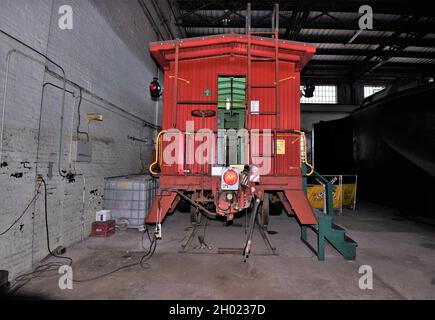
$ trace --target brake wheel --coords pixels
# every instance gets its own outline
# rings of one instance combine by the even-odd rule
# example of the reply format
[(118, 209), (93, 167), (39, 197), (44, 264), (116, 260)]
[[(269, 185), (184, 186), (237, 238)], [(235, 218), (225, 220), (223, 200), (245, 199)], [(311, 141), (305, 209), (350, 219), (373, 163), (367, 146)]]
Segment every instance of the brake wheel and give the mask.
[(214, 117), (216, 115), (216, 111), (212, 110), (193, 110), (191, 113), (192, 116), (197, 117), (206, 118), (210, 117)]

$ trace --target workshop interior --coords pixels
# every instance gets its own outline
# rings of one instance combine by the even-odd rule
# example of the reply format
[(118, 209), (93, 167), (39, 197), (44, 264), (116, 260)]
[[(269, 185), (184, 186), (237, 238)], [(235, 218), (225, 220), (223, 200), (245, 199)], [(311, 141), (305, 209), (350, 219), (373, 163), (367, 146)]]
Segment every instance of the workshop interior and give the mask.
[[(435, 188), (435, 11), (403, 0), (292, 0), (288, 1), (136, 0), (0, 0), (0, 295), (10, 299), (85, 300), (435, 300), (435, 212), (432, 205)], [(200, 315), (200, 309), (177, 309), (178, 314)]]

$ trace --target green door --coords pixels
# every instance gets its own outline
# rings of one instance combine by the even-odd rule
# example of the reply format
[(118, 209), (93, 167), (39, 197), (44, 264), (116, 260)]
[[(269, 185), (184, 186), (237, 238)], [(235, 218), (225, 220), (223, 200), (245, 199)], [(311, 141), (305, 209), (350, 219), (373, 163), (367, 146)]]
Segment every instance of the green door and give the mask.
[[(227, 76), (223, 77), (218, 77), (218, 129), (233, 129), (236, 131), (245, 127), (246, 92), (246, 77)], [(233, 165), (240, 164), (246, 164), (245, 153), (245, 138), (239, 137), (234, 133), (225, 133), (218, 137), (218, 154), (219, 164)]]
[(224, 110), (219, 110), (218, 115), (218, 128), (221, 129), (233, 129), (237, 130), (241, 128), (244, 128), (245, 118), (245, 111), (243, 110), (228, 111)]

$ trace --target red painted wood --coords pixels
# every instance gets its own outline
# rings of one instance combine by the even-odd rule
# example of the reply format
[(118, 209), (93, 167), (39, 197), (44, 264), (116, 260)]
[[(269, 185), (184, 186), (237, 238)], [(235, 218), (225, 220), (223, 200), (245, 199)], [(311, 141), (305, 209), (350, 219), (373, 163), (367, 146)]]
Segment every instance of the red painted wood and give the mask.
[[(172, 207), (172, 206), (177, 194), (173, 192), (167, 195), (161, 195), (157, 196), (155, 200), (153, 202), (152, 206), (146, 219), (145, 220), (146, 223), (156, 223), (160, 222), (161, 223), (165, 218), (167, 214)], [(158, 213), (160, 208), (161, 210), (161, 216), (159, 221), (158, 217)]]
[(303, 190), (285, 190), (285, 195), (287, 199), (290, 203), (298, 219), (301, 224), (308, 225), (317, 224), (317, 220), (313, 212), (309, 202)]
[[(248, 35), (228, 34), (187, 39), (150, 43), (150, 51), (156, 61), (165, 69), (162, 126), (164, 130), (172, 130), (174, 123), (180, 132), (193, 131), (205, 128), (213, 132), (217, 131), (217, 96), (219, 76), (247, 76), (248, 70), (247, 65)], [(270, 130), (300, 130), (300, 71), (315, 52), (315, 48), (302, 43), (251, 36), (251, 55), (253, 60), (264, 59), (260, 62), (252, 62), (251, 71), (251, 95), (246, 107), (250, 109), (250, 101), (257, 99), (260, 103), (260, 114), (247, 114), (247, 129)], [(276, 139), (283, 140), (285, 144), (285, 154), (276, 155), (272, 160), (272, 167), (261, 179), (260, 185), (255, 187), (259, 190), (283, 190), (302, 223), (315, 224), (316, 220), (307, 200), (302, 190), (302, 180), (300, 166), (300, 145), (296, 135), (288, 133), (284, 134), (277, 133)], [(163, 161), (161, 165), (160, 189), (196, 190), (201, 189), (216, 190), (220, 178), (210, 176), (212, 164), (187, 163), (187, 154), (193, 154), (202, 142), (197, 141), (190, 145), (179, 146), (180, 152), (174, 158), (185, 157), (184, 162), (181, 166)], [(212, 110), (216, 112), (216, 116), (207, 118), (192, 117), (192, 110)], [(170, 196), (161, 196), (161, 205), (167, 212), (174, 202), (175, 194), (171, 192)], [(155, 222), (157, 213), (156, 201), (155, 201), (146, 222)], [(278, 76), (276, 78), (275, 60), (276, 53), (279, 57)], [(260, 140), (259, 150), (255, 152), (261, 156), (263, 152), (263, 141)], [(273, 86), (279, 78), (277, 97)], [(212, 161), (217, 162), (215, 149), (211, 154)], [(260, 88), (255, 85), (268, 85), (273, 88)], [(279, 118), (277, 119), (277, 100), (279, 100)], [(164, 149), (172, 141), (163, 141)], [(210, 90), (211, 96), (204, 95), (205, 90)], [(255, 157), (251, 153), (250, 158), (251, 164)], [(194, 104), (195, 101), (202, 101), (201, 105)], [(274, 51), (278, 42), (278, 52)], [(192, 102), (180, 104), (179, 101)], [(180, 47), (176, 50), (177, 41)]]
[[(217, 111), (217, 80), (219, 75), (234, 75), (247, 76), (247, 36), (231, 34), (214, 36), (179, 40), (179, 59), (178, 70), (175, 65), (176, 41), (158, 42), (150, 44), (150, 51), (159, 63), (166, 68), (164, 86), (163, 129), (170, 129), (176, 122), (176, 128), (183, 132), (187, 130), (186, 125), (187, 121), (193, 123), (195, 130), (202, 128), (207, 128), (213, 131), (217, 131), (217, 116), (203, 119), (191, 116), (192, 110), (212, 110)], [(279, 83), (278, 95), (280, 102), (280, 116), (277, 122), (275, 90), (271, 88), (252, 88), (251, 100), (260, 100), (260, 115), (252, 114), (247, 121), (251, 129), (300, 129), (300, 76), (299, 71), (308, 60), (315, 52), (315, 48), (301, 43), (279, 40), (279, 79), (287, 79)], [(299, 143), (291, 143), (297, 137), (288, 135), (277, 139), (285, 140), (286, 155), (277, 155), (276, 160), (272, 159), (272, 167), (268, 174), (292, 175), (300, 164)], [(275, 84), (275, 61), (252, 62), (252, 85)], [(253, 59), (262, 58), (274, 59), (275, 55), (275, 40), (270, 38), (252, 37), (252, 47), (251, 54)], [(185, 165), (185, 169), (191, 174), (210, 174), (212, 165), (200, 165), (195, 163)], [(180, 166), (162, 163), (162, 174), (183, 174)], [(178, 97), (178, 101), (193, 101), (210, 102), (210, 105), (178, 104), (174, 113), (175, 93)], [(195, 142), (195, 149), (187, 151), (193, 154), (201, 142)], [(210, 97), (204, 96), (204, 91), (208, 89), (212, 92)], [(174, 78), (177, 70), (179, 81)], [(214, 159), (216, 163), (216, 153), (214, 153)], [(251, 104), (248, 100), (248, 109)], [(183, 147), (182, 154), (186, 153)]]

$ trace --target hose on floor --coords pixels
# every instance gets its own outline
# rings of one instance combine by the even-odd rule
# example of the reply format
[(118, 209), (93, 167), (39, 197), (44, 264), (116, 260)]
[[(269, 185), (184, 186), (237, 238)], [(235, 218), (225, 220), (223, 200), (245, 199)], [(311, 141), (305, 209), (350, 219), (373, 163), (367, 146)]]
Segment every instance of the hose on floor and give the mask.
[(142, 247), (143, 245), (143, 239), (146, 232), (150, 241), (150, 246), (147, 253), (143, 256), (142, 257), (139, 262), (133, 263), (123, 266), (111, 271), (91, 278), (85, 279), (72, 279), (73, 282), (80, 283), (89, 282), (97, 280), (106, 277), (122, 270), (136, 266), (140, 266), (145, 269), (147, 269), (151, 266), (145, 262), (149, 261), (155, 252), (157, 245), (157, 240), (155, 237), (151, 238), (147, 227), (142, 235)]
[[(51, 262), (37, 266), (32, 272), (27, 273), (20, 275), (15, 278), (14, 284), (9, 291), (8, 295), (14, 295), (19, 290), (35, 278), (46, 278), (58, 275), (59, 267), (66, 265), (64, 263), (58, 261), (54, 262)], [(138, 262), (123, 266), (111, 271), (88, 279), (72, 279), (73, 282), (81, 283), (82, 282), (88, 282), (100, 279), (115, 273), (121, 270), (136, 266), (140, 266), (145, 269), (150, 267), (148, 263), (147, 263), (155, 253), (157, 245), (157, 240), (155, 237), (151, 237), (147, 228), (146, 227), (142, 235), (142, 246), (145, 250), (143, 243), (145, 233), (147, 234), (150, 242), (150, 245), (147, 252), (141, 258), (139, 262)], [(44, 214), (45, 218), (46, 240), (47, 249), (50, 255), (51, 256), (58, 259), (64, 259), (68, 261), (67, 265), (72, 266), (73, 262), (73, 258), (58, 255), (51, 250), (50, 245), (50, 239), (48, 215), (47, 186), (45, 181), (41, 175), (37, 178), (39, 183), (37, 191), (42, 184), (44, 187)], [(23, 216), (30, 206), (36, 199), (39, 193), (36, 192), (35, 196), (29, 204), (24, 212), (21, 216)], [(15, 221), (14, 223), (10, 228), (16, 223)]]

